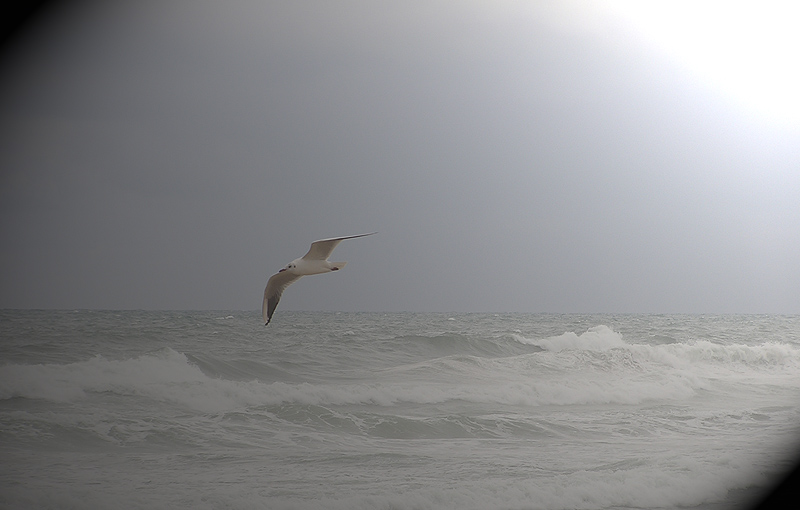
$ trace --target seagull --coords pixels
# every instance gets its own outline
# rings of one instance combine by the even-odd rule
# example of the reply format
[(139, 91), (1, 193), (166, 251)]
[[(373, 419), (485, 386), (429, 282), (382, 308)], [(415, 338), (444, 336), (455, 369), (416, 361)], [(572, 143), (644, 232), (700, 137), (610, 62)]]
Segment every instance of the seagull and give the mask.
[(291, 284), (303, 276), (325, 273), (342, 269), (347, 262), (331, 262), (327, 260), (336, 246), (343, 240), (373, 235), (378, 232), (371, 233), (324, 239), (313, 242), (308, 252), (301, 258), (295, 259), (269, 278), (264, 294), (262, 305), (262, 315), (266, 326), (270, 321), (284, 290)]

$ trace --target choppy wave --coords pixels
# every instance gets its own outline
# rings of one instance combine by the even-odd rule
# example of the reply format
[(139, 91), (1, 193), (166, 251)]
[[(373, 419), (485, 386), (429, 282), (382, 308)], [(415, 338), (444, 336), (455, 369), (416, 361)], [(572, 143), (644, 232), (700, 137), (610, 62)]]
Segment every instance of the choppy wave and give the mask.
[(144, 397), (154, 400), (180, 404), (194, 409), (212, 411), (246, 405), (261, 403), (259, 388), (265, 386), (256, 381), (248, 382), (233, 381), (212, 377), (206, 374), (195, 364), (190, 362), (186, 355), (168, 348), (159, 352), (125, 360), (110, 360), (98, 355), (86, 361), (68, 364), (26, 365), (8, 365), (0, 368), (0, 399), (20, 398), (41, 399), (64, 402), (87, 398), (91, 394), (110, 393), (123, 396)]
[(626, 345), (621, 336), (605, 325), (601, 325), (588, 329), (585, 333), (577, 334), (574, 332), (566, 332), (559, 336), (540, 339), (529, 339), (517, 334), (512, 335), (519, 343), (535, 345), (549, 351), (576, 350), (604, 351), (610, 349), (623, 347)]
[[(793, 377), (800, 364), (800, 351), (791, 345), (774, 343), (759, 345), (722, 345), (704, 341), (650, 345), (626, 343), (619, 334), (604, 326), (595, 327), (581, 334), (569, 333), (543, 339), (529, 339), (517, 334), (490, 339), (467, 340), (460, 336), (401, 338), (398, 343), (416, 343), (418, 348), (436, 351), (434, 357), (373, 371), (366, 370), (353, 359), (353, 369), (360, 368), (361, 379), (319, 383), (302, 381), (302, 373), (255, 360), (224, 360), (208, 355), (188, 355), (169, 349), (124, 360), (111, 360), (98, 355), (86, 361), (65, 364), (11, 365), (0, 367), (0, 399), (25, 398), (65, 402), (105, 393), (145, 398), (207, 412), (224, 411), (241, 407), (296, 403), (310, 405), (363, 405), (432, 404), (454, 401), (532, 406), (609, 403), (634, 404), (650, 400), (673, 400), (691, 397), (699, 390), (708, 389), (714, 379)], [(509, 338), (519, 345), (537, 348), (509, 355)]]
[[(150, 314), (138, 312), (104, 318), (68, 316), (69, 342), (56, 336), (21, 334), (0, 369), (0, 447), (9, 467), (0, 468), (9, 485), (0, 495), (2, 508), (274, 508), (279, 509), (394, 508), (467, 509), (500, 508), (674, 508), (721, 502), (729, 490), (759, 483), (776, 468), (776, 457), (758, 453), (784, 451), (779, 441), (796, 428), (800, 341), (784, 332), (796, 320), (777, 320), (774, 332), (767, 321), (742, 330), (736, 320), (719, 321), (725, 328), (699, 321), (687, 326), (676, 318), (613, 318), (606, 324), (622, 326), (624, 334), (595, 320), (560, 318), (544, 325), (540, 319), (489, 316), (344, 316), (337, 322), (297, 313), (298, 325), (265, 330), (256, 320), (223, 314)], [(90, 342), (79, 338), (83, 331), (91, 332)]]

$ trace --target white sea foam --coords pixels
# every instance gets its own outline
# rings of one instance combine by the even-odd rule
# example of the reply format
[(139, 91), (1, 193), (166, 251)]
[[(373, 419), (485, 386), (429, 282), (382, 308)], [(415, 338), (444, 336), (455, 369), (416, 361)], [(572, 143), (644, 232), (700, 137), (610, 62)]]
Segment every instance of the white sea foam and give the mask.
[(600, 325), (592, 328), (579, 335), (573, 332), (567, 332), (559, 336), (540, 339), (529, 339), (517, 334), (512, 335), (519, 342), (538, 346), (549, 351), (559, 351), (567, 349), (576, 350), (582, 350), (603, 351), (614, 348), (622, 347), (626, 345), (619, 334), (615, 332), (605, 325)]
[(614, 349), (620, 349), (635, 354), (638, 360), (646, 360), (672, 366), (676, 368), (687, 368), (699, 362), (721, 366), (736, 366), (753, 368), (765, 367), (795, 369), (800, 367), (800, 348), (786, 343), (768, 342), (757, 345), (748, 345), (736, 343), (724, 344), (716, 343), (706, 340), (698, 340), (687, 343), (672, 343), (652, 345), (646, 344), (627, 343), (620, 334), (602, 325), (591, 328), (582, 334), (567, 332), (558, 336), (539, 339), (525, 337), (519, 334), (511, 334), (520, 343), (538, 346), (550, 352), (571, 351), (589, 351), (602, 352)]
[(288, 323), (265, 332), (256, 314), (198, 313), (97, 312), (42, 315), (0, 311), (0, 328), (5, 328), (0, 386), (0, 475), (8, 484), (0, 494), (1, 508), (148, 509), (428, 509), (542, 508), (547, 509), (677, 508), (731, 502), (730, 490), (766, 483), (777, 472), (797, 425), (800, 358), (797, 318), (756, 318), (756, 325), (734, 318), (606, 317), (607, 321), (566, 316), (457, 315), (393, 314), (341, 314), (336, 316), (287, 312)]
[[(0, 400), (19, 397), (65, 402), (85, 398), (88, 393), (110, 393), (143, 397), (208, 412), (223, 411), (251, 406), (297, 403), (311, 405), (337, 405), (354, 404), (388, 406), (404, 403), (431, 404), (460, 400), (468, 402), (531, 406), (616, 403), (635, 404), (647, 401), (687, 399), (709, 386), (709, 378), (750, 376), (756, 378), (793, 377), (800, 360), (800, 350), (790, 345), (771, 343), (758, 346), (714, 344), (705, 340), (689, 344), (643, 345), (625, 343), (619, 334), (604, 326), (597, 326), (581, 334), (570, 333), (538, 340), (515, 336), (518, 341), (546, 348), (543, 352), (466, 363), (455, 359), (445, 358), (394, 370), (391, 378), (371, 382), (333, 385), (289, 382), (234, 381), (206, 374), (183, 354), (168, 348), (159, 352), (122, 360), (111, 360), (96, 356), (86, 361), (68, 364), (10, 365), (0, 367)], [(438, 373), (446, 373), (457, 384), (430, 379)], [(418, 382), (403, 376), (406, 372), (431, 376)], [(552, 371), (542, 378), (542, 370)]]

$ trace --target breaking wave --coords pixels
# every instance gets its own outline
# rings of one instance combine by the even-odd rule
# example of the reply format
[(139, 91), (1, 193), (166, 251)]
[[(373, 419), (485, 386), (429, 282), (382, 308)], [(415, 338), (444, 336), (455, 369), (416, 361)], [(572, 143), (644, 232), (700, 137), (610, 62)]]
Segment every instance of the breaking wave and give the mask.
[[(245, 407), (295, 403), (307, 405), (364, 405), (433, 404), (455, 401), (535, 406), (610, 403), (635, 404), (647, 401), (685, 399), (714, 386), (716, 380), (782, 380), (782, 384), (791, 384), (800, 363), (800, 351), (791, 345), (774, 343), (752, 346), (736, 344), (722, 345), (704, 341), (651, 345), (626, 343), (620, 335), (606, 326), (597, 326), (581, 334), (570, 333), (534, 340), (515, 334), (482, 341), (497, 348), (479, 347), (480, 341), (466, 341), (461, 337), (403, 337), (401, 342), (414, 342), (425, 350), (435, 349), (435, 355), (386, 368), (368, 369), (368, 364), (352, 359), (353, 368), (360, 376), (334, 384), (309, 382), (290, 370), (254, 360), (221, 360), (209, 355), (191, 357), (168, 348), (131, 359), (113, 360), (98, 356), (80, 362), (64, 364), (10, 365), (0, 367), (0, 400), (22, 398), (66, 402), (104, 393), (148, 399), (206, 412), (218, 412)], [(523, 348), (510, 354), (509, 339)]]

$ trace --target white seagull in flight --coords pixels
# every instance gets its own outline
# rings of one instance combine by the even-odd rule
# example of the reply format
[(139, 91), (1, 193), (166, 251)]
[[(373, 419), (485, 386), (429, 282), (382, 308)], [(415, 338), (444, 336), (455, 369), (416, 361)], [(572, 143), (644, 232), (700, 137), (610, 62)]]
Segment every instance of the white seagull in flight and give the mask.
[(378, 232), (371, 233), (340, 237), (318, 240), (312, 243), (310, 249), (303, 257), (294, 260), (269, 278), (264, 294), (262, 306), (262, 315), (265, 322), (265, 327), (269, 323), (284, 290), (291, 284), (303, 276), (325, 273), (342, 269), (347, 262), (331, 262), (327, 260), (336, 246), (343, 240), (372, 235)]

